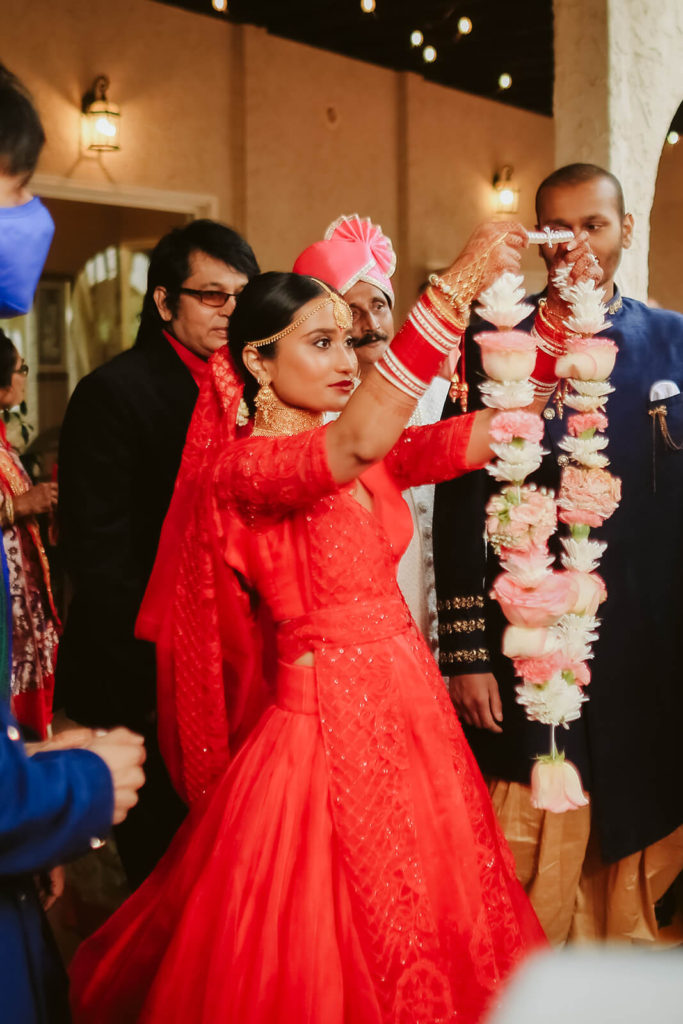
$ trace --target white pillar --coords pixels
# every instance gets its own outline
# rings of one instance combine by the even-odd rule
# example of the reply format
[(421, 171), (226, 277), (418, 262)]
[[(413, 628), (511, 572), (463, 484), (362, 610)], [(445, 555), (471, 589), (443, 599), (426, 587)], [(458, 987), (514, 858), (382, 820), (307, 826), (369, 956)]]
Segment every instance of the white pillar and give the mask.
[(555, 155), (557, 167), (578, 161), (596, 163), (613, 172), (622, 181), (628, 210), (634, 215), (636, 226), (633, 247), (624, 257), (617, 279), (624, 293), (641, 299), (647, 297), (649, 221), (661, 151), (669, 125), (683, 97), (683, 0), (554, 0), (555, 38), (555, 82), (554, 93)]

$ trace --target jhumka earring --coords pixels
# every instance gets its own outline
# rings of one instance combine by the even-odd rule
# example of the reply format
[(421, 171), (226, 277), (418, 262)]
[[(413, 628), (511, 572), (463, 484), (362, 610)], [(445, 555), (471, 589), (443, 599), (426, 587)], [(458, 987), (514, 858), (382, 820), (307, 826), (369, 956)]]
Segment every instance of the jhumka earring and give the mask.
[(254, 399), (254, 403), (258, 411), (265, 417), (277, 407), (279, 403), (270, 383), (268, 380), (259, 380), (259, 389)]

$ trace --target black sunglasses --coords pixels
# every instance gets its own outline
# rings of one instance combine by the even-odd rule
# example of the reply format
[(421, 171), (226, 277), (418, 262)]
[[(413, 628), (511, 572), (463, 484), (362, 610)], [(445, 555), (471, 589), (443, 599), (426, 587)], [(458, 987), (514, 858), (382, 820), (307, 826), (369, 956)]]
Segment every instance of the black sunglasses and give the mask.
[(204, 305), (216, 308), (222, 307), (231, 299), (237, 299), (238, 295), (234, 293), (228, 293), (224, 291), (216, 290), (201, 290), (182, 287), (178, 290), (183, 294), (187, 294), (196, 298)]

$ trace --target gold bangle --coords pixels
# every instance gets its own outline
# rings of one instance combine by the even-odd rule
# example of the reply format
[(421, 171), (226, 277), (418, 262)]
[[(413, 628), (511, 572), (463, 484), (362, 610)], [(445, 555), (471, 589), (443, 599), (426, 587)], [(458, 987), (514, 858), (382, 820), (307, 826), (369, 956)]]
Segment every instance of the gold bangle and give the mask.
[(426, 290), (426, 294), (443, 318), (455, 328), (458, 333), (463, 333), (468, 325), (470, 317), (469, 308), (464, 309), (460, 306), (443, 299), (437, 286), (430, 284)]
[(464, 315), (468, 315), (469, 308), (480, 293), (485, 270), (491, 253), (502, 243), (510, 231), (503, 231), (483, 252), (476, 256), (462, 267), (441, 277), (435, 274), (430, 275), (429, 283), (443, 293), (447, 301), (461, 311)]
[(9, 528), (13, 526), (15, 521), (15, 513), (14, 504), (12, 498), (9, 494), (6, 494), (4, 498), (3, 524), (4, 528)]

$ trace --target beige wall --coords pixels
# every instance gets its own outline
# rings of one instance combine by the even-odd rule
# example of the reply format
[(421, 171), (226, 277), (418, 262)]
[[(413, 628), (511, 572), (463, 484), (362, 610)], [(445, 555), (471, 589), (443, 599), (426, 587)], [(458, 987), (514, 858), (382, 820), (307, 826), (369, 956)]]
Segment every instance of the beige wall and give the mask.
[[(512, 163), (521, 192), (519, 218), (532, 226), (534, 184), (552, 169), (552, 120), (431, 84), (415, 75), (402, 75), (270, 36), (260, 29), (245, 30), (246, 118), (246, 158), (245, 197), (247, 233), (267, 268), (288, 267), (301, 249), (321, 235), (326, 225), (341, 213), (369, 215), (391, 235), (399, 254), (399, 307), (407, 308), (428, 267), (434, 269), (451, 259), (477, 222), (491, 216), (491, 181), (496, 168)], [(525, 261), (531, 287), (536, 287), (543, 275), (536, 249)]]
[[(515, 218), (530, 228), (535, 224), (534, 197), (536, 186), (552, 169), (553, 128), (551, 119), (433, 85), (412, 74), (407, 81), (407, 216), (409, 235), (410, 285), (415, 289), (423, 279), (425, 270), (442, 266), (451, 258), (478, 222), (491, 217), (491, 183), (494, 171), (507, 163), (513, 166), (515, 179), (520, 188), (520, 205)], [(533, 246), (525, 255), (523, 266), (529, 291), (542, 287), (545, 280), (538, 248)]]
[[(44, 174), (65, 176), (74, 182), (125, 188), (139, 186), (216, 195), (220, 217), (246, 232), (265, 268), (283, 268), (339, 214), (355, 212), (373, 217), (393, 237), (400, 256), (398, 282), (408, 304), (427, 267), (448, 261), (477, 220), (489, 215), (490, 181), (497, 167), (510, 162), (522, 189), (520, 218), (531, 225), (533, 184), (552, 167), (552, 120), (429, 84), (416, 75), (403, 75), (274, 37), (257, 28), (234, 26), (145, 0), (74, 0), (57, 4), (50, 0), (3, 0), (0, 16), (1, 55), (33, 91), (48, 128), (49, 140), (39, 169)], [(110, 98), (122, 108), (122, 151), (95, 159), (78, 155), (79, 99), (98, 72), (110, 75)], [(539, 265), (535, 252), (527, 262), (535, 270)]]
[[(48, 140), (39, 168), (42, 173), (65, 176), (76, 182), (116, 187), (135, 186), (216, 194), (223, 216), (230, 216), (233, 200), (229, 154), (231, 99), (230, 25), (146, 0), (58, 0), (2, 0), (0, 7), (0, 58), (31, 87), (46, 125)], [(80, 98), (100, 72), (110, 76), (109, 98), (122, 107), (122, 151), (96, 158), (79, 155)]]
[[(546, 118), (430, 84), (414, 74), (404, 75), (270, 36), (263, 30), (195, 15), (147, 0), (69, 0), (2, 0), (0, 7), (0, 55), (32, 88), (47, 125), (49, 139), (40, 166), (40, 172), (110, 189), (150, 188), (215, 195), (220, 217), (246, 232), (265, 268), (283, 268), (339, 214), (353, 212), (374, 217), (393, 238), (400, 255), (397, 283), (400, 309), (404, 311), (427, 269), (447, 262), (475, 223), (490, 214), (490, 180), (497, 167), (512, 163), (521, 191), (519, 219), (532, 225), (534, 185), (553, 167), (553, 122)], [(653, 216), (652, 293), (664, 304), (682, 308), (678, 275), (680, 244), (672, 225), (681, 223), (682, 144), (661, 164)], [(100, 71), (111, 77), (110, 97), (122, 107), (122, 152), (89, 159), (79, 155), (79, 99)], [(539, 287), (544, 275), (535, 249), (525, 258), (529, 289)]]

